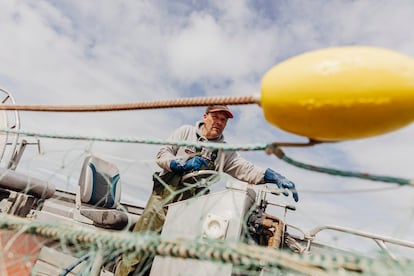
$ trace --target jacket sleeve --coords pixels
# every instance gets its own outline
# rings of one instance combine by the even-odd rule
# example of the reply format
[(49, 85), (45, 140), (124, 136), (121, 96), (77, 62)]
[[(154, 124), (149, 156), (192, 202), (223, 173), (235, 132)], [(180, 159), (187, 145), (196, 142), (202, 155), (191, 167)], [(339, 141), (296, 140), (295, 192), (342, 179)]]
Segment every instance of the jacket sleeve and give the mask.
[[(156, 162), (160, 167), (166, 171), (172, 172), (171, 171), (170, 164), (171, 160), (178, 158), (177, 155), (179, 148), (179, 146), (175, 145), (165, 145), (160, 148), (160, 149), (156, 156)], [(190, 130), (190, 126), (182, 126), (173, 132), (167, 139), (167, 141), (181, 141), (186, 140), (186, 138), (189, 134)]]
[(257, 166), (248, 161), (240, 156), (238, 152), (232, 151), (226, 151), (222, 153), (225, 154), (225, 164), (223, 168), (223, 171), (228, 174), (239, 180), (246, 182), (250, 184), (260, 184), (264, 183), (264, 174), (266, 169)]

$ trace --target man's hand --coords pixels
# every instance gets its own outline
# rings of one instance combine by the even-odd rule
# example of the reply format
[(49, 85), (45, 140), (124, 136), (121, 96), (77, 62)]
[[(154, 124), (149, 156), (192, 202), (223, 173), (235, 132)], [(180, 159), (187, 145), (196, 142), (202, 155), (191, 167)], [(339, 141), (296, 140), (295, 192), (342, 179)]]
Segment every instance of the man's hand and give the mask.
[(170, 165), (171, 170), (174, 172), (181, 173), (195, 170), (197, 171), (208, 167), (208, 162), (204, 158), (197, 156), (196, 156), (192, 158), (186, 161), (185, 161), (181, 159), (171, 160)]
[[(295, 187), (295, 184), (283, 176), (269, 168), (265, 171), (264, 180), (267, 183), (273, 183), (277, 185), (279, 189), (286, 189), (290, 190), (295, 201), (297, 203), (299, 199), (298, 194)], [(288, 196), (288, 192), (282, 193), (286, 196)]]

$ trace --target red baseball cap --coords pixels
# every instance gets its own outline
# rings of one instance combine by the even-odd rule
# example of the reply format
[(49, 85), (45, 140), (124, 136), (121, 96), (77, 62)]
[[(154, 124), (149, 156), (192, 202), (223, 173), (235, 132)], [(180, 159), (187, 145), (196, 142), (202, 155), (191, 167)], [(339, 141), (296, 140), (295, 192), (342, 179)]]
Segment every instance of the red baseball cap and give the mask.
[(213, 112), (225, 112), (228, 118), (232, 118), (234, 117), (232, 113), (226, 105), (211, 105), (206, 108), (206, 114)]

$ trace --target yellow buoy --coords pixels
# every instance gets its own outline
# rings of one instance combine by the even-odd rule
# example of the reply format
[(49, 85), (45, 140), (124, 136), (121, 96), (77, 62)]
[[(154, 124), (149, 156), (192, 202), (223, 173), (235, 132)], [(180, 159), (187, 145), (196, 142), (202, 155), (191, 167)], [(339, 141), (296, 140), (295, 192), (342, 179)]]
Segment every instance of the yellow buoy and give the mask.
[(370, 47), (358, 47), (354, 46), (323, 49), (303, 54), (287, 60), (272, 68), (262, 79), (261, 104), (266, 120), (272, 124), (286, 131), (320, 141), (336, 141), (368, 137), (381, 134), (398, 129), (412, 122), (414, 118), (414, 59), (396, 52), (385, 49)]

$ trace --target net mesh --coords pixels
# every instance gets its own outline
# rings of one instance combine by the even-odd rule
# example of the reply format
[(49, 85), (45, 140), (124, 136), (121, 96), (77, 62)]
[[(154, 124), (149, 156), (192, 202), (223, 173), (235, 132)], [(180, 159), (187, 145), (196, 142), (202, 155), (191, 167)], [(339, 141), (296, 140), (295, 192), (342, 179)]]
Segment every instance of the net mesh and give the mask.
[[(182, 268), (180, 275), (193, 275), (194, 271), (213, 271), (218, 274), (229, 275), (235, 274), (248, 275), (268, 274), (273, 275), (330, 275), (339, 273), (354, 274), (409, 274), (414, 272), (414, 264), (411, 259), (403, 258), (394, 259), (384, 255), (375, 258), (328, 247), (318, 250), (306, 243), (313, 240), (284, 235), (281, 248), (271, 248), (269, 239), (275, 236), (280, 220), (259, 213), (271, 222), (267, 227), (258, 228), (261, 232), (262, 240), (252, 237), (251, 225), (252, 214), (258, 211), (259, 200), (249, 208), (241, 219), (240, 234), (238, 238), (225, 238), (211, 239), (200, 234), (194, 236), (186, 235), (176, 238), (151, 232), (132, 232), (133, 227), (143, 210), (131, 204), (144, 205), (145, 198), (137, 204), (136, 195), (142, 193), (148, 195), (150, 191), (145, 189), (141, 191), (135, 186), (132, 190), (124, 189), (124, 194), (133, 194), (129, 203), (121, 203), (112, 209), (118, 212), (128, 213), (127, 223), (117, 229), (113, 229), (101, 221), (93, 223), (90, 216), (80, 212), (76, 196), (78, 181), (83, 160), (99, 149), (99, 141), (86, 140), (86, 142), (77, 142), (69, 147), (60, 146), (58, 151), (51, 146), (46, 148), (41, 155), (35, 154), (21, 161), (19, 165), (27, 183), (33, 183), (34, 166), (53, 158), (53, 167), (48, 172), (47, 182), (58, 182), (62, 183), (52, 197), (31, 193), (26, 189), (19, 191), (1, 186), (0, 242), (2, 249), (0, 255), (0, 269), (3, 275), (70, 275), (112, 275), (121, 259), (133, 255), (145, 260), (151, 260), (156, 255), (170, 260), (168, 264), (177, 264)], [(144, 181), (149, 184), (153, 172), (157, 170), (154, 160), (139, 159), (125, 160), (118, 156), (107, 155), (102, 157), (119, 164), (121, 179), (125, 183), (129, 181)], [(214, 188), (219, 190), (218, 194), (228, 186), (241, 190), (232, 180), (221, 174), (222, 181), (212, 183), (210, 195), (215, 193)], [(205, 187), (192, 195), (182, 206), (189, 208), (198, 200), (205, 197)], [(169, 189), (169, 196), (162, 201), (162, 206), (184, 192), (191, 190), (190, 186), (174, 190)], [(149, 172), (136, 180), (123, 179), (123, 175), (133, 172), (138, 167)], [(141, 261), (133, 273), (143, 276), (152, 262)], [(211, 202), (207, 201), (200, 205), (205, 209), (202, 213), (209, 216), (210, 204), (220, 204), (218, 199)], [(101, 207), (85, 205), (87, 210), (93, 213), (94, 207), (101, 213), (107, 211), (106, 215), (114, 215)], [(188, 228), (183, 218), (183, 233), (197, 230)], [(219, 216), (212, 219), (213, 222), (223, 218)], [(245, 146), (241, 148), (256, 150), (255, 148)], [(146, 223), (151, 224), (155, 221), (149, 219)], [(228, 207), (238, 209), (237, 205)], [(172, 267), (163, 267), (168, 271)]]

